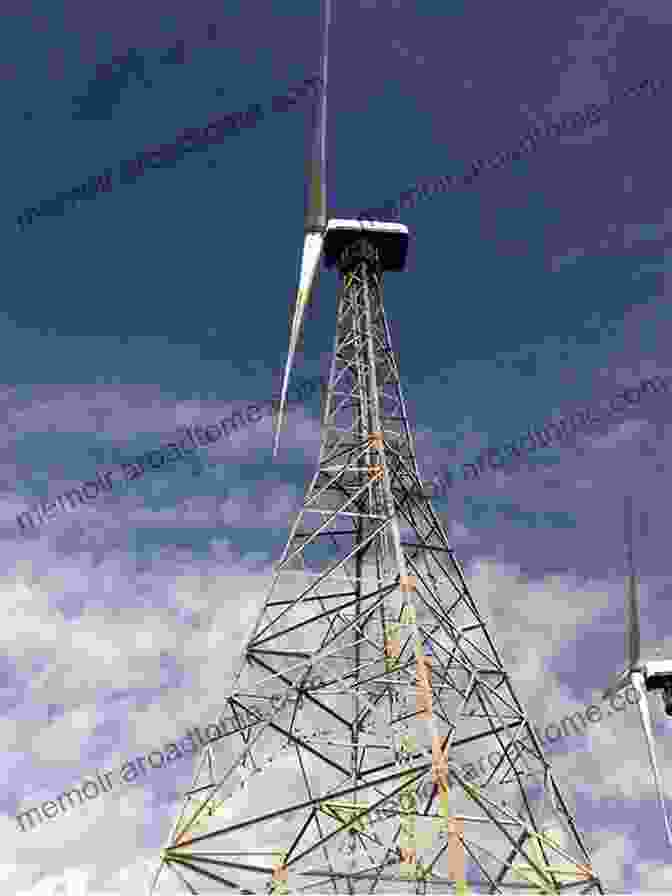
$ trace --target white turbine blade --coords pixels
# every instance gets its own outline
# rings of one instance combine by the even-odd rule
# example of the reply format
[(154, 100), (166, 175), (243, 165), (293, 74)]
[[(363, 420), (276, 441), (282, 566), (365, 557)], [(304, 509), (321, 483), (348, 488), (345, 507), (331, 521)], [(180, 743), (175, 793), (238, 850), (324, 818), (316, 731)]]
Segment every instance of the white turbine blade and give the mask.
[(627, 576), (625, 590), (625, 656), (626, 664), (624, 669), (610, 687), (603, 694), (602, 699), (607, 699), (612, 696), (628, 683), (630, 672), (637, 667), (640, 661), (640, 630), (639, 605), (637, 587), (637, 579), (634, 568), (632, 546), (632, 500), (631, 496), (626, 496), (624, 503), (624, 539), (627, 568)]
[(277, 456), (280, 435), (290, 375), (301, 330), (305, 309), (311, 298), (311, 292), (319, 266), (324, 238), (321, 233), (310, 233), (305, 235), (298, 291), (292, 324), (288, 354), (283, 379), (280, 403), (276, 428), (273, 456)]
[(331, 19), (331, 0), (323, 0), (321, 72), (321, 91), (313, 109), (313, 118), (310, 136), (311, 140), (308, 157), (304, 232), (305, 236), (298, 293), (291, 328), (289, 349), (282, 387), (273, 454), (274, 458), (277, 454), (290, 373), (300, 336), (304, 313), (311, 297), (311, 291), (317, 274), (327, 222), (326, 195), (326, 139), (329, 30)]
[(632, 677), (632, 683), (639, 695), (638, 704), (642, 726), (645, 736), (650, 762), (654, 777), (659, 803), (663, 814), (668, 844), (672, 847), (672, 834), (665, 806), (662, 783), (656, 759), (653, 735), (647, 695), (644, 686), (644, 678), (641, 672), (633, 672)]
[(326, 141), (329, 26), (331, 19), (331, 0), (323, 0), (323, 26), (321, 68), (321, 91), (313, 107), (313, 116), (307, 167), (305, 215), (305, 231), (309, 232), (325, 230), (327, 219), (326, 194)]
[(628, 577), (626, 585), (625, 604), (626, 636), (626, 662), (631, 669), (638, 664), (640, 659), (640, 631), (639, 604), (637, 590), (637, 581), (634, 567), (632, 545), (632, 499), (628, 495), (625, 502), (625, 545), (628, 569)]
[(633, 668), (639, 663), (640, 657), (640, 633), (639, 604), (637, 590), (637, 581), (635, 575), (629, 575), (626, 587), (626, 658), (629, 668)]

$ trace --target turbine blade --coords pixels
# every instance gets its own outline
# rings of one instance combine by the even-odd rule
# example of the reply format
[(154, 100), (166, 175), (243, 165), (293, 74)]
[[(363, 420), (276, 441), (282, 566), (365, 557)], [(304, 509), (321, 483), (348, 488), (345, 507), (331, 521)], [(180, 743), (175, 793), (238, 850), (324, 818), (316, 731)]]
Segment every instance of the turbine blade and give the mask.
[(626, 638), (626, 662), (630, 668), (636, 666), (640, 659), (640, 629), (639, 606), (637, 587), (637, 580), (634, 567), (632, 544), (632, 498), (628, 495), (625, 500), (625, 547), (628, 570), (628, 576), (626, 584), (625, 603)]
[(647, 695), (644, 688), (644, 678), (641, 672), (633, 672), (632, 677), (632, 684), (638, 692), (640, 698), (638, 702), (642, 726), (644, 733), (651, 767), (653, 772), (659, 804), (663, 814), (668, 844), (672, 847), (672, 834), (665, 806), (662, 783), (656, 759), (654, 741)]
[(283, 380), (273, 453), (274, 458), (277, 453), (290, 374), (300, 337), (305, 310), (311, 298), (311, 291), (317, 274), (327, 222), (326, 195), (326, 138), (329, 29), (331, 21), (331, 0), (323, 0), (322, 13), (321, 90), (313, 107), (312, 127), (310, 132), (311, 144), (308, 154), (308, 160), (304, 230), (305, 234), (298, 293), (292, 320), (288, 355)]
[(633, 575), (628, 577), (626, 589), (626, 661), (631, 669), (640, 662), (640, 635), (639, 604), (637, 590), (637, 578)]
[(291, 330), (288, 354), (283, 379), (281, 395), (277, 421), (273, 457), (277, 456), (278, 447), (289, 380), (300, 335), (305, 309), (310, 300), (312, 287), (318, 270), (324, 239), (322, 233), (310, 233), (305, 235), (298, 291)]
[(306, 186), (305, 222), (305, 232), (325, 230), (327, 219), (326, 196), (326, 139), (327, 105), (328, 54), (329, 32), (331, 17), (331, 0), (323, 0), (323, 23), (321, 70), (321, 89), (313, 106), (312, 124), (310, 137), (311, 143), (308, 154)]

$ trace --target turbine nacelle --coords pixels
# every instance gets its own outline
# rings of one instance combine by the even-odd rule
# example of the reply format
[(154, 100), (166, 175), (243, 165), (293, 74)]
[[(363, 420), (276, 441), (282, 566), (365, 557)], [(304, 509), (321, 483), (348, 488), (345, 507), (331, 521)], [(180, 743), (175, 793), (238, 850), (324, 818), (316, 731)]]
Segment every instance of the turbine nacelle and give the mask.
[(642, 670), (644, 676), (646, 691), (652, 691), (661, 690), (665, 712), (668, 716), (672, 716), (672, 660), (652, 660), (643, 665)]
[(325, 268), (330, 269), (336, 265), (343, 249), (358, 238), (366, 236), (377, 248), (382, 269), (386, 271), (403, 271), (406, 265), (409, 237), (408, 227), (396, 222), (365, 221), (357, 219), (329, 219), (325, 233), (324, 256)]

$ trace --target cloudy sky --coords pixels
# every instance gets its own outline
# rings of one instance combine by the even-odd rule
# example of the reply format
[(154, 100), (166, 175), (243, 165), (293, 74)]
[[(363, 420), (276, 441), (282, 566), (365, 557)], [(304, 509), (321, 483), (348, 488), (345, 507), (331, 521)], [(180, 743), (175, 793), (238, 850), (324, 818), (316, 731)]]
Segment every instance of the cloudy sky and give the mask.
[[(4, 0), (2, 16), (3, 194), (2, 420), (6, 433), (0, 468), (4, 622), (0, 628), (3, 893), (28, 889), (45, 876), (82, 871), (94, 886), (133, 892), (166, 838), (193, 764), (182, 761), (22, 834), (14, 815), (217, 717), (237, 648), (268, 583), (318, 453), (317, 395), (295, 414), (273, 462), (269, 419), (173, 470), (153, 473), (27, 535), (19, 531), (15, 515), (163, 442), (188, 422), (208, 423), (276, 392), (286, 351), (288, 303), (294, 293), (302, 234), (305, 110), (268, 114), (257, 127), (57, 215), (38, 218), (22, 232), (15, 225), (22, 211), (210, 119), (260, 103), (318, 73), (319, 0), (164, 3), (63, 0), (53, 3)], [(657, 96), (622, 99), (603, 122), (582, 135), (542, 141), (537, 152), (401, 213), (412, 237), (407, 271), (386, 277), (385, 298), (423, 474), (454, 468), (550, 419), (602, 401), (647, 376), (672, 376), (670, 130), (672, 10), (666, 0), (568, 0), (564, 3), (409, 0), (341, 0), (334, 4), (328, 145), (330, 213), (344, 218), (396, 196), (420, 180), (466, 171), (471, 160), (512, 148), (531, 125), (556, 119), (649, 78), (667, 79)], [(651, 396), (573, 443), (549, 449), (509, 475), (493, 472), (436, 500), (473, 590), (532, 719), (541, 726), (588, 705), (623, 663), (623, 495), (634, 494), (644, 656), (672, 649), (666, 606), (672, 591), (668, 561), (672, 396)], [(553, 748), (554, 767), (571, 800), (602, 880), (612, 890), (670, 891), (672, 871), (635, 708)], [(327, 375), (335, 321), (336, 274), (323, 275), (297, 367), (305, 378)], [(672, 727), (656, 695), (651, 702), (668, 797), (672, 800)]]

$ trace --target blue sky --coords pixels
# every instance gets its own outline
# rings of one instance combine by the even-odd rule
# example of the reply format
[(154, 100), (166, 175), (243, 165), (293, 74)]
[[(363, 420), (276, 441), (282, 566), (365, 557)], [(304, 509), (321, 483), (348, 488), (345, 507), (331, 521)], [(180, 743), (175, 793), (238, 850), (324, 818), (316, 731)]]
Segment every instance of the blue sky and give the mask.
[[(273, 462), (269, 421), (205, 452), (203, 467), (153, 475), (79, 513), (60, 516), (29, 538), (18, 533), (16, 513), (93, 477), (99, 465), (152, 449), (189, 421), (209, 422), (277, 391), (286, 350), (288, 304), (295, 292), (302, 233), (306, 109), (268, 115), (257, 127), (54, 217), (42, 217), (20, 233), (14, 223), (24, 209), (214, 118), (270, 99), (318, 72), (318, 0), (228, 2), (148, 3), (7, 2), (2, 13), (3, 194), (2, 421), (8, 431), (0, 467), (3, 496), (0, 517), (7, 616), (1, 646), (5, 853), (0, 878), (14, 891), (67, 868), (89, 867), (98, 887), (128, 883), (163, 844), (191, 769), (187, 762), (29, 833), (18, 833), (14, 813), (56, 795), (99, 767), (112, 767), (218, 712), (222, 680), (246, 626), (244, 610), (231, 622), (231, 602), (252, 603), (265, 590), (318, 455), (317, 397), (296, 414)], [(330, 216), (347, 217), (396, 196), (419, 181), (466, 170), (472, 159), (508, 150), (534, 123), (556, 119), (648, 78), (667, 79), (658, 96), (622, 99), (604, 122), (579, 136), (543, 140), (537, 152), (401, 213), (412, 234), (408, 268), (385, 279), (385, 301), (423, 473), (461, 464), (547, 420), (603, 399), (647, 376), (670, 375), (670, 231), (670, 8), (660, 0), (569, 1), (564, 4), (350, 0), (333, 9), (328, 141)], [(630, 492), (648, 521), (634, 548), (641, 573), (643, 653), (672, 649), (665, 609), (672, 585), (667, 561), (671, 398), (658, 395), (592, 434), (545, 453), (546, 467), (488, 476), (436, 502), (532, 719), (551, 721), (587, 704), (622, 663), (622, 500)], [(572, 753), (559, 748), (556, 769), (577, 802), (578, 820), (604, 881), (612, 889), (670, 890), (672, 879), (637, 716), (633, 711), (591, 730)], [(335, 321), (336, 274), (321, 277), (297, 368), (304, 377), (327, 375)], [(661, 763), (672, 798), (672, 730), (656, 697), (652, 701)]]

